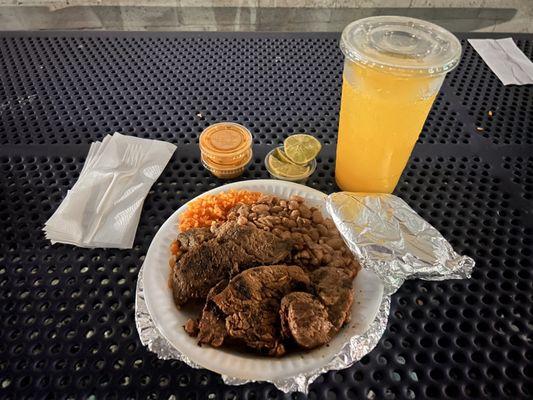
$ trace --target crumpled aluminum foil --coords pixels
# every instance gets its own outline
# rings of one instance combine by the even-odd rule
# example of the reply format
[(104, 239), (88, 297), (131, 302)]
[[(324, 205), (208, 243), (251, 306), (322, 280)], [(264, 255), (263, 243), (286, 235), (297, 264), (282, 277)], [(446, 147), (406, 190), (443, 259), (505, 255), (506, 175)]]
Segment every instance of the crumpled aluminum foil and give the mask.
[[(475, 263), (471, 258), (457, 254), (439, 232), (420, 217), (402, 200), (395, 196), (379, 194), (371, 195), (341, 192), (330, 195), (327, 200), (327, 210), (352, 251), (360, 261), (363, 268), (371, 270), (383, 280), (385, 289), (380, 308), (374, 321), (363, 335), (352, 337), (332, 360), (322, 367), (311, 372), (271, 382), (279, 389), (285, 392), (300, 392), (307, 393), (309, 385), (321, 374), (329, 371), (347, 368), (367, 354), (377, 345), (386, 328), (390, 309), (390, 295), (395, 292), (406, 279), (417, 278), (428, 280), (437, 280), (469, 278)], [(177, 351), (159, 332), (149, 314), (144, 298), (143, 287), (143, 268), (140, 269), (137, 283), (135, 319), (141, 342), (162, 359), (173, 359), (182, 361), (194, 368), (202, 368)], [(237, 385), (249, 383), (250, 381), (222, 375), (223, 381), (228, 384)]]
[(349, 247), (364, 268), (372, 271), (380, 277), (385, 286), (385, 294), (392, 295), (406, 279), (440, 280), (469, 278), (475, 263), (470, 257), (458, 255), (447, 241), (436, 229), (423, 219), (401, 199), (393, 195), (383, 194), (363, 194), (340, 192), (329, 196), (326, 203), (326, 208)]

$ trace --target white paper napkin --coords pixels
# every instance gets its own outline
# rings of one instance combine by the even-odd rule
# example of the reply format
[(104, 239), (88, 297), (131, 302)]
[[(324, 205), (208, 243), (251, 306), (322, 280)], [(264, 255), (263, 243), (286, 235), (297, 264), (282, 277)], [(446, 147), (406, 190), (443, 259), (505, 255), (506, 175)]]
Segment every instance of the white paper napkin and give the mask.
[(502, 39), (467, 39), (470, 44), (482, 58), (489, 67), (498, 77), (504, 85), (518, 85), (533, 84), (533, 63), (517, 46), (511, 37)]
[(132, 247), (144, 200), (150, 188), (161, 173), (175, 150), (176, 146), (166, 142), (139, 138), (116, 133), (111, 136), (106, 136), (102, 142), (95, 142), (91, 146), (84, 165), (78, 179), (56, 211), (46, 223), (44, 229), (46, 236), (53, 243), (59, 242), (71, 244), (81, 247), (101, 247), (128, 248)]

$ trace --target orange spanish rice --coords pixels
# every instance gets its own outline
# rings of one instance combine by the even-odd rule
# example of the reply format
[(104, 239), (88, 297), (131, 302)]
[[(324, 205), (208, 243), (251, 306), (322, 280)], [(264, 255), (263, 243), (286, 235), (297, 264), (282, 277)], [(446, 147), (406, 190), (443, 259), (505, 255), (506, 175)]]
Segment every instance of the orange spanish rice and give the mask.
[(181, 216), (179, 223), (179, 228), (182, 233), (192, 228), (207, 227), (211, 226), (212, 222), (216, 222), (225, 220), (230, 210), (238, 204), (253, 204), (260, 198), (262, 194), (258, 192), (254, 192), (243, 190), (237, 191), (232, 190), (213, 195), (207, 195), (200, 198), (189, 203), (187, 209)]

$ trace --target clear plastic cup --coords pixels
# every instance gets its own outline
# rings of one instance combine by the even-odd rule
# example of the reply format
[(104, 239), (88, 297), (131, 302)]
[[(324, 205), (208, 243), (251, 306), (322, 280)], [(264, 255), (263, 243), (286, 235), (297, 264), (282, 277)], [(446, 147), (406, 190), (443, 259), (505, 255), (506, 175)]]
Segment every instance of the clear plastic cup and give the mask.
[(446, 30), (432, 23), (412, 18), (393, 16), (377, 16), (354, 21), (344, 29), (340, 43), (345, 59), (337, 147), (335, 178), (339, 187), (345, 191), (389, 193), (393, 191), (403, 171), (446, 74), (458, 65), (461, 54), (461, 45), (457, 38)]

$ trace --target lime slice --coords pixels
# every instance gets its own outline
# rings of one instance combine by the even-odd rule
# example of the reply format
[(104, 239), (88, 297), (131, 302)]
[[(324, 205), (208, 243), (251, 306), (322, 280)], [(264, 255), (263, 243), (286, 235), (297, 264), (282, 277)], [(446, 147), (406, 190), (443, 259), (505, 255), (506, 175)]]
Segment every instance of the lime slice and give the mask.
[(273, 155), (275, 157), (281, 161), (288, 163), (294, 164), (292, 160), (288, 157), (282, 149), (283, 148), (279, 147), (274, 150)]
[(315, 137), (305, 134), (296, 134), (288, 137), (284, 142), (284, 147), (285, 153), (290, 160), (295, 163), (300, 165), (304, 165), (309, 163), (317, 156), (321, 149), (321, 144)]
[(297, 165), (292, 163), (288, 163), (281, 160), (274, 156), (270, 156), (268, 160), (269, 166), (272, 172), (277, 175), (286, 177), (291, 178), (297, 178), (306, 176), (309, 172), (309, 167)]

